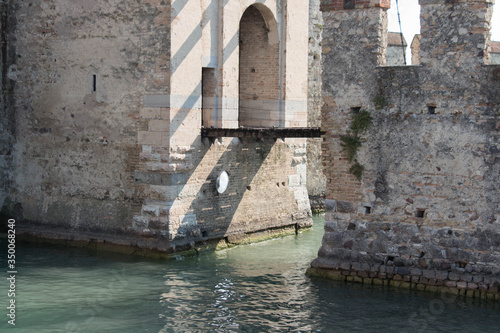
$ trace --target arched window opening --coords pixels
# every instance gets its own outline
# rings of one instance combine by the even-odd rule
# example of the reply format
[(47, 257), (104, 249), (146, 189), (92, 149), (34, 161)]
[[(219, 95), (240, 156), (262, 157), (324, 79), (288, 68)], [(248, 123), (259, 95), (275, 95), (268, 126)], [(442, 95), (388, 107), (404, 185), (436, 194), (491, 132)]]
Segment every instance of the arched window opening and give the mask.
[[(388, 13), (388, 42), (386, 54), (386, 61), (388, 66), (409, 65), (416, 65), (420, 64), (420, 6), (418, 0), (399, 0), (397, 7), (396, 0), (391, 0), (391, 7)], [(398, 16), (398, 6), (399, 8), (399, 19)], [(403, 38), (401, 38), (401, 30), (402, 32)], [(401, 29), (399, 23), (401, 20)]]
[(239, 126), (250, 127), (267, 127), (278, 126), (279, 122), (280, 74), (279, 65), (279, 43), (275, 34), (277, 30), (275, 21), (271, 22), (265, 20), (260, 10), (254, 6), (249, 6), (240, 20), (239, 43)]

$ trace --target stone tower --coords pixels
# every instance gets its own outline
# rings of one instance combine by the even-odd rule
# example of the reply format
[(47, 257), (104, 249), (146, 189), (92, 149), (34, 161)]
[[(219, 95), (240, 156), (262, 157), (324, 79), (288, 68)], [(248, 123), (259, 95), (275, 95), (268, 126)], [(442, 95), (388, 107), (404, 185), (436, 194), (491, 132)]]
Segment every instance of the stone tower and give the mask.
[[(421, 0), (421, 66), (387, 67), (384, 60), (388, 1), (324, 1), (323, 66), (324, 128), (327, 132), (323, 150), (327, 179), (327, 206), (325, 234), (318, 257), (312, 264), (310, 272), (345, 280), (431, 290), (452, 289), (471, 296), (497, 298), (500, 274), (500, 118), (500, 66), (489, 64), (490, 39), (489, 34), (493, 0)], [(363, 137), (356, 158), (364, 169), (360, 181), (349, 172), (351, 164), (340, 144), (357, 112), (368, 110), (373, 119), (370, 129)]]

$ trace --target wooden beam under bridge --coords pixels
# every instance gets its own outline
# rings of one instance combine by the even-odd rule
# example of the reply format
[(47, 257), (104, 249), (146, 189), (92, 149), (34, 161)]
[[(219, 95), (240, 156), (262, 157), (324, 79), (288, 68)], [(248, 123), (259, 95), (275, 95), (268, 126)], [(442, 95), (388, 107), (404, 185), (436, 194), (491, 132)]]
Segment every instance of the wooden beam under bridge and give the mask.
[(241, 127), (239, 128), (202, 128), (201, 133), (203, 137), (212, 138), (227, 137), (250, 138), (262, 139), (295, 138), (320, 138), (325, 132), (318, 127), (283, 128), (278, 128), (274, 127), (268, 128)]

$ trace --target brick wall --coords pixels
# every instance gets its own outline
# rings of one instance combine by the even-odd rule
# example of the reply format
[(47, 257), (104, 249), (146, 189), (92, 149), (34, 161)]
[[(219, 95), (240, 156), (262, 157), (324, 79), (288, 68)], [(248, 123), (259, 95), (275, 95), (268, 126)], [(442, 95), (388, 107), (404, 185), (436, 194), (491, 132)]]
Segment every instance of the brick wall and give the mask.
[(207, 128), (211, 127), (213, 125), (214, 111), (217, 91), (216, 90), (216, 70), (212, 68), (202, 68), (202, 98), (203, 126)]
[(243, 15), (240, 24), (240, 37), (239, 50), (240, 54), (239, 77), (239, 122), (241, 126), (269, 127), (278, 125), (279, 95), (279, 43), (270, 44), (265, 20), (257, 8), (250, 6)]
[[(200, 147), (179, 147), (170, 154), (170, 166), (178, 165), (171, 170), (163, 170), (158, 162), (158, 170), (145, 173), (138, 172), (136, 178), (138, 186), (143, 188), (147, 198), (140, 213), (134, 217), (134, 229), (140, 236), (165, 236), (165, 242), (170, 242), (172, 247), (180, 247), (195, 243), (199, 244), (214, 239), (229, 238), (240, 238), (258, 231), (289, 226), (309, 226), (311, 214), (305, 186), (306, 175), (305, 140), (301, 139), (257, 142), (252, 138), (242, 140), (226, 138), (214, 142), (206, 138)], [(227, 171), (230, 180), (228, 190), (221, 194), (216, 191), (216, 180), (221, 171)]]

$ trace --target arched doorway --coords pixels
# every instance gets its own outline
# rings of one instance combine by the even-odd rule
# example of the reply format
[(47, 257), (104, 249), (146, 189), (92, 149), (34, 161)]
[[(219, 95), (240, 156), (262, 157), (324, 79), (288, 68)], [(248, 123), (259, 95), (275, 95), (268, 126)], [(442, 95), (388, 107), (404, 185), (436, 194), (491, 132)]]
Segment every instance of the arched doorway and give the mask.
[(239, 40), (239, 126), (252, 127), (270, 127), (279, 125), (280, 69), (279, 52), (280, 52), (276, 21), (268, 8), (262, 5), (252, 5), (247, 8), (240, 21)]

